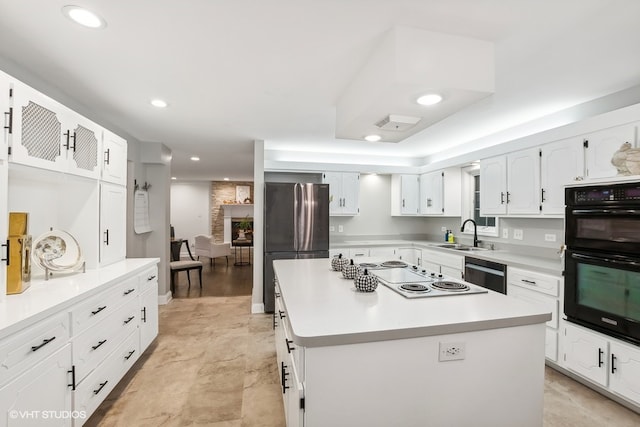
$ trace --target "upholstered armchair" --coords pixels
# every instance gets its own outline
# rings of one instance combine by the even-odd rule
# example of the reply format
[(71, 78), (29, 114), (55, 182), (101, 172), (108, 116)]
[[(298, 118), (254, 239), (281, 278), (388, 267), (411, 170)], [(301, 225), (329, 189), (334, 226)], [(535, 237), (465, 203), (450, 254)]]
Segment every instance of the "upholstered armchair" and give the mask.
[(228, 256), (231, 255), (231, 248), (230, 243), (214, 243), (213, 236), (199, 235), (195, 237), (195, 255), (197, 259), (201, 256), (210, 258), (211, 265), (215, 266), (215, 258), (224, 256), (228, 266)]

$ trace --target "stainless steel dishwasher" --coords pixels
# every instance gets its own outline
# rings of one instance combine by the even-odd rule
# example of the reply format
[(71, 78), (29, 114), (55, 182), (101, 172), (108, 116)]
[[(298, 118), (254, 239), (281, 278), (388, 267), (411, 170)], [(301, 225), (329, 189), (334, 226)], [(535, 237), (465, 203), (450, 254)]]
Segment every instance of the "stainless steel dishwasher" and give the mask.
[(465, 281), (475, 284), (500, 293), (506, 294), (506, 286), (507, 282), (506, 277), (506, 265), (498, 263), (470, 257), (465, 257)]

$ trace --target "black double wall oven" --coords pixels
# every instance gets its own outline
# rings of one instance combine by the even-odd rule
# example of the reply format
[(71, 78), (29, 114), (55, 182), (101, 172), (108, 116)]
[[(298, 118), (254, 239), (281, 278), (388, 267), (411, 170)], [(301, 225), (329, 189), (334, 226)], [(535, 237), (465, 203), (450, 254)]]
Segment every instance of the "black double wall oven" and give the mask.
[(568, 320), (621, 339), (640, 344), (640, 181), (626, 183), (566, 188), (565, 193), (566, 208), (565, 217), (565, 237), (567, 248), (565, 259), (565, 295), (564, 310)]

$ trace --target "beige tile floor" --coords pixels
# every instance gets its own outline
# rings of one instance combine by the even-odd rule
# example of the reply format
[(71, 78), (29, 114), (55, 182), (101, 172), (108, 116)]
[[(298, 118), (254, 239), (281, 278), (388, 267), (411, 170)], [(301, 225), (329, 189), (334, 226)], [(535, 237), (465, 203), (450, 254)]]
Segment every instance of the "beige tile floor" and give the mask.
[[(271, 315), (250, 315), (250, 299), (249, 295), (233, 296), (206, 296), (197, 288), (188, 292), (184, 291), (168, 305), (160, 307), (160, 333), (156, 340), (85, 425), (90, 426), (162, 426), (277, 427), (284, 426), (281, 395), (276, 368)], [(544, 427), (623, 427), (640, 426), (640, 416), (559, 373), (547, 367), (545, 379)], [(225, 270), (219, 268), (219, 274), (230, 274)]]

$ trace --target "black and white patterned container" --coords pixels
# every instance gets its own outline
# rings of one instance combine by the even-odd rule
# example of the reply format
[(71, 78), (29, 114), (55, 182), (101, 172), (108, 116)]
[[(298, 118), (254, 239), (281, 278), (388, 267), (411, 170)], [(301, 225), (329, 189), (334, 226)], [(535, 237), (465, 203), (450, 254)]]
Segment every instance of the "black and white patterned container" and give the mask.
[(358, 274), (360, 270), (359, 266), (355, 264), (354, 263), (353, 259), (351, 259), (349, 264), (345, 265), (342, 270), (343, 277), (347, 279), (355, 279)]
[(365, 268), (361, 274), (358, 274), (354, 280), (356, 290), (363, 292), (372, 292), (376, 290), (378, 283), (378, 278), (374, 275), (370, 275)]
[(339, 254), (339, 255), (331, 259), (331, 268), (335, 271), (342, 271), (343, 267), (349, 263), (349, 259), (343, 258), (342, 254)]

